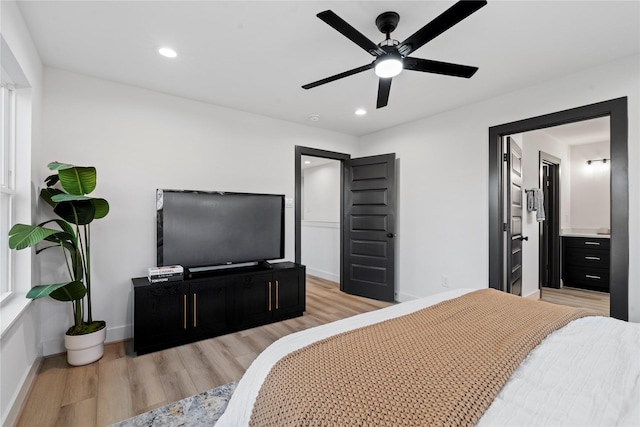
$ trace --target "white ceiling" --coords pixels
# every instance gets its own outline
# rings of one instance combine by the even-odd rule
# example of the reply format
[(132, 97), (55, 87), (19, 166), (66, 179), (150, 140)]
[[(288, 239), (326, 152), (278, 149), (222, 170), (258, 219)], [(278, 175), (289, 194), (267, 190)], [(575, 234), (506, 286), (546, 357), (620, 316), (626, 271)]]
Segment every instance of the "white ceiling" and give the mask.
[[(385, 39), (373, 24), (377, 15), (389, 9), (400, 13), (400, 24), (391, 37), (402, 41), (452, 5), (453, 1), (181, 1), (41, 1), (19, 0), (18, 4), (45, 65), (227, 107), (358, 136), (370, 133), (591, 67), (640, 52), (640, 1), (494, 1), (413, 53), (415, 57), (479, 66), (479, 70), (473, 78), (465, 79), (408, 71), (393, 79), (388, 107), (376, 110), (377, 79), (372, 70), (308, 90), (299, 86), (372, 62), (371, 56), (314, 15), (329, 8), (376, 43)], [(166, 45), (178, 51), (178, 57), (172, 60), (159, 56), (156, 49)], [(367, 108), (367, 116), (354, 116), (355, 108)], [(320, 121), (309, 121), (310, 115), (319, 115)]]
[(610, 117), (603, 117), (566, 124), (543, 129), (537, 131), (543, 132), (550, 136), (558, 142), (568, 145), (577, 145), (601, 142), (610, 142)]

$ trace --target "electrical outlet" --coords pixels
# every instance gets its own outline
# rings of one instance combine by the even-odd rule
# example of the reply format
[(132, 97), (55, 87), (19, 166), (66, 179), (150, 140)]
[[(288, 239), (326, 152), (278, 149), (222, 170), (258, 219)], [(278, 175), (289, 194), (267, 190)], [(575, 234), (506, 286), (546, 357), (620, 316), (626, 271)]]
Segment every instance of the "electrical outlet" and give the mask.
[(443, 287), (449, 287), (449, 280), (448, 276), (443, 275), (441, 278), (441, 283)]

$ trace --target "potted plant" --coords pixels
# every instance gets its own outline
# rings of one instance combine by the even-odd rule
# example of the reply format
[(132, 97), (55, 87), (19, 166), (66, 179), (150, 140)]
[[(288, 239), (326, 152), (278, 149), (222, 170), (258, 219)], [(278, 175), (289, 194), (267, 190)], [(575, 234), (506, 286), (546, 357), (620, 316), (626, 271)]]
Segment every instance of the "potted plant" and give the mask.
[(94, 362), (103, 356), (106, 333), (106, 322), (93, 319), (91, 293), (90, 223), (106, 216), (109, 211), (109, 203), (104, 199), (86, 196), (96, 188), (96, 169), (92, 167), (83, 167), (53, 162), (48, 164), (48, 168), (56, 173), (45, 179), (46, 187), (41, 190), (40, 198), (53, 207), (53, 212), (60, 218), (46, 221), (37, 225), (15, 224), (9, 232), (9, 248), (19, 250), (42, 244), (35, 252), (59, 249), (63, 256), (70, 280), (59, 283), (35, 286), (27, 293), (27, 298), (35, 299), (47, 296), (59, 301), (71, 302), (74, 324), (65, 333), (65, 346), (67, 350), (67, 362), (72, 365), (82, 365)]

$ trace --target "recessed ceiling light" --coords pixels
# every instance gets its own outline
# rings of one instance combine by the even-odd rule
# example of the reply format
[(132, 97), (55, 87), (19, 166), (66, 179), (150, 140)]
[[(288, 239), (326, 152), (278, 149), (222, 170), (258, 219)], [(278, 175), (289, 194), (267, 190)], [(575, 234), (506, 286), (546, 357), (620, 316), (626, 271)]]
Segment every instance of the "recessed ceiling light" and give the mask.
[(158, 51), (161, 55), (170, 58), (175, 58), (177, 55), (176, 51), (170, 48), (166, 47), (163, 47), (158, 50)]
[(355, 114), (359, 116), (362, 116), (367, 114), (367, 111), (364, 109), (360, 108), (355, 111)]
[(310, 121), (316, 122), (320, 120), (320, 116), (315, 114), (311, 115), (308, 116), (308, 117)]

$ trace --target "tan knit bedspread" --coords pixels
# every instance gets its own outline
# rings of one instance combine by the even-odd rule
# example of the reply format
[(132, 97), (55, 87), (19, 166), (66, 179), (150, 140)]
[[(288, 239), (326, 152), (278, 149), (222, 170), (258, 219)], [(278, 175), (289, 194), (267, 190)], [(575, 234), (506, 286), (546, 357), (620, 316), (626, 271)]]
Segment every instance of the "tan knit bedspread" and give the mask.
[(274, 365), (260, 390), (251, 416), (250, 425), (263, 427), (272, 426), (470, 426), (476, 423), (519, 364), (548, 334), (575, 319), (590, 314), (584, 310), (529, 300), (490, 289), (483, 289), (449, 300), (404, 316), (350, 331), (316, 342), (287, 355)]

